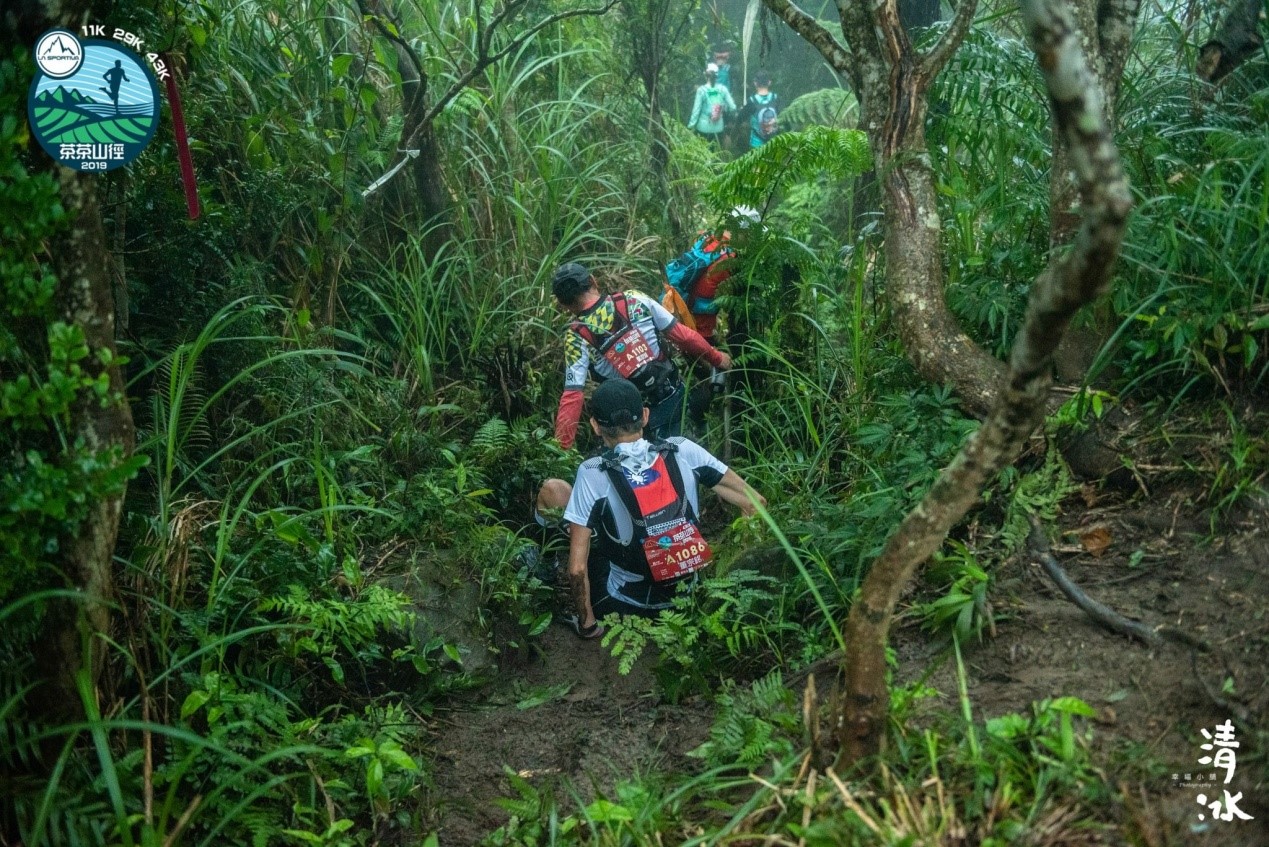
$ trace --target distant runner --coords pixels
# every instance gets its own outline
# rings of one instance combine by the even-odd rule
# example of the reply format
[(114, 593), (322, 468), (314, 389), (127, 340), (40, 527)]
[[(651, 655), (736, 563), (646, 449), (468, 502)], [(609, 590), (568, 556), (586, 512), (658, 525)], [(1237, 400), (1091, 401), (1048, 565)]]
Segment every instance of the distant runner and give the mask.
[(705, 67), (706, 84), (697, 87), (693, 107), (688, 125), (707, 140), (721, 147), (723, 134), (725, 127), (725, 117), (736, 112), (736, 105), (728, 88), (718, 83), (719, 66), (712, 62)]

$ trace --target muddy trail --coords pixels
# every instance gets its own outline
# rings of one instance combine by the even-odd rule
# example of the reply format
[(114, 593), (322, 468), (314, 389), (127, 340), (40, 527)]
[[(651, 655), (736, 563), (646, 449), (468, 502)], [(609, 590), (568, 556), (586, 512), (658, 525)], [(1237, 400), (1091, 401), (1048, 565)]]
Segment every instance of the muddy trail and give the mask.
[[(1011, 712), (1028, 713), (1033, 701), (1072, 695), (1094, 707), (1092, 756), (1117, 798), (1117, 822), (1091, 830), (1072, 826), (1072, 839), (1045, 843), (1269, 846), (1269, 786), (1264, 784), (1266, 735), (1255, 738), (1240, 730), (1237, 768), (1229, 786), (1200, 763), (1203, 728), (1210, 732), (1233, 716), (1241, 726), (1269, 727), (1269, 616), (1265, 602), (1269, 560), (1269, 517), (1264, 510), (1244, 514), (1217, 535), (1178, 496), (1174, 499), (1090, 502), (1060, 518), (1054, 553), (1068, 573), (1090, 596), (1149, 626), (1170, 625), (1213, 647), (1205, 656), (1177, 644), (1151, 648), (1101, 628), (1064, 597), (1030, 558), (1018, 555), (996, 573), (992, 594), (996, 636), (963, 648), (970, 699), (977, 721)], [(627, 677), (597, 641), (582, 641), (561, 626), (551, 626), (523, 666), (505, 671), (489, 685), (452, 702), (434, 721), (434, 798), (441, 845), (474, 845), (510, 817), (495, 800), (514, 795), (507, 769), (565, 801), (571, 794), (584, 803), (624, 779), (656, 772), (693, 772), (701, 763), (686, 754), (707, 739), (714, 705), (704, 697), (673, 706), (660, 700), (646, 655)], [(925, 712), (959, 710), (955, 661), (946, 645), (937, 644), (910, 615), (899, 618), (891, 640), (900, 661), (896, 684), (924, 678), (942, 694), (924, 704)], [(1218, 799), (1227, 788), (1251, 820), (1216, 821), (1196, 800), (1201, 793)]]

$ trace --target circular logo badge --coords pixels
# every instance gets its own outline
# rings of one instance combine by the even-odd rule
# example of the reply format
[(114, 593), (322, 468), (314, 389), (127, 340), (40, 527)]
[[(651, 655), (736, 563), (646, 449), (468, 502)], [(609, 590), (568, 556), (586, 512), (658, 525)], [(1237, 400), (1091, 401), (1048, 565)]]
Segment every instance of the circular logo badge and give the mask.
[[(78, 39), (61, 29), (44, 34), (35, 47), (38, 70), (28, 94), (28, 114), (33, 135), (44, 150), (60, 164), (79, 171), (102, 172), (117, 169), (133, 161), (153, 139), (159, 124), (160, 99), (157, 82), (150, 68), (137, 54), (115, 42), (103, 39)], [(79, 53), (79, 63), (74, 69), (57, 64), (57, 75), (46, 70), (40, 53), (67, 47), (72, 41)]]
[(55, 79), (63, 79), (72, 75), (79, 70), (83, 60), (83, 50), (79, 39), (71, 32), (64, 30), (52, 30), (41, 37), (35, 46), (35, 59), (40, 72)]
[(613, 346), (617, 353), (621, 353), (624, 352), (626, 345), (623, 343), (619, 342)]
[(669, 535), (660, 537), (658, 540), (658, 545), (663, 548), (667, 549), (673, 544), (671, 539)]

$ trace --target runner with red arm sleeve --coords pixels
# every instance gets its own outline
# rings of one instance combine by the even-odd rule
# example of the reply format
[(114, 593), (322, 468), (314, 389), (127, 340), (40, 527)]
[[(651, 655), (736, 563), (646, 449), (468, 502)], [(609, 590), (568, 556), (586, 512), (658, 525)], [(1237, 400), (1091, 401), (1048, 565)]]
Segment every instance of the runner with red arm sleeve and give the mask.
[(583, 390), (591, 375), (600, 381), (616, 378), (627, 379), (636, 386), (650, 410), (648, 433), (653, 438), (664, 438), (681, 434), (684, 384), (664, 342), (670, 342), (692, 360), (700, 360), (724, 371), (732, 367), (729, 355), (712, 347), (699, 333), (680, 323), (666, 308), (640, 292), (628, 291), (601, 296), (591, 273), (583, 266), (572, 261), (554, 271), (552, 290), (560, 306), (574, 317), (565, 331), (565, 382), (556, 417), (555, 438), (566, 449), (573, 447), (583, 404)]

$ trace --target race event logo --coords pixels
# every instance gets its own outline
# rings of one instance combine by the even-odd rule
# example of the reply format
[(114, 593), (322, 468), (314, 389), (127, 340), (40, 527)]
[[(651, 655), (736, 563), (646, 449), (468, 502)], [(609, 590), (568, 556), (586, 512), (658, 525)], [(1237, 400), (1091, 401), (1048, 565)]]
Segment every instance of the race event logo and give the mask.
[(37, 71), (28, 94), (28, 115), (33, 135), (44, 150), (61, 165), (80, 171), (103, 172), (121, 167), (135, 160), (155, 136), (159, 122), (160, 100), (156, 74), (167, 76), (165, 65), (154, 53), (143, 59), (137, 52), (144, 43), (132, 34), (117, 28), (109, 40), (104, 25), (87, 25), (82, 35), (99, 35), (104, 37), (81, 37), (67, 30), (51, 30), (39, 38), (33, 51)]

